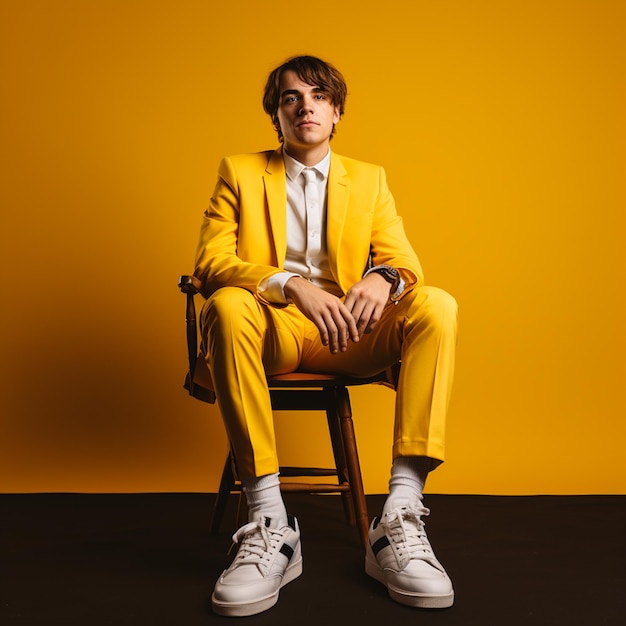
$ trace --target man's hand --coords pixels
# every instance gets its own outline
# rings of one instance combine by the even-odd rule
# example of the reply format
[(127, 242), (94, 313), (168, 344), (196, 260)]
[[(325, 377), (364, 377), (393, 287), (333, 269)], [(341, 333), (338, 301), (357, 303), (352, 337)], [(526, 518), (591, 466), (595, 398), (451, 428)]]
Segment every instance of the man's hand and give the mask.
[(356, 322), (359, 337), (372, 330), (380, 319), (384, 308), (389, 303), (391, 284), (378, 273), (372, 272), (349, 289), (345, 299), (345, 307), (352, 315)]
[(335, 296), (326, 292), (308, 281), (300, 277), (291, 277), (284, 286), (284, 292), (288, 302), (292, 303), (309, 319), (318, 327), (322, 344), (329, 347), (331, 353), (347, 351), (348, 339), (357, 342), (360, 337), (355, 319), (349, 309)]

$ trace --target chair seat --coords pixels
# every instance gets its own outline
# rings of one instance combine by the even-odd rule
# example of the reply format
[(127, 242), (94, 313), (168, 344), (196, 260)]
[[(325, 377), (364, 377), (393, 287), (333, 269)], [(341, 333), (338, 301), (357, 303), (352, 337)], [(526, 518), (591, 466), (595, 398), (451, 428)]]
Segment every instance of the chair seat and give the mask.
[(342, 375), (336, 375), (321, 373), (313, 373), (296, 371), (296, 372), (268, 376), (268, 386), (273, 387), (320, 387), (322, 388), (340, 386), (355, 386), (376, 383), (383, 383), (387, 382), (387, 376), (385, 372), (380, 372), (373, 376), (365, 377), (354, 377)]
[[(398, 363), (374, 375), (366, 377), (356, 377), (324, 373), (294, 372), (268, 376), (268, 387), (273, 388), (324, 388), (357, 386), (375, 383), (387, 386), (392, 389), (396, 388), (400, 365)], [(183, 386), (197, 399), (210, 403), (216, 402), (210, 373), (205, 360), (200, 355), (194, 365), (193, 385), (190, 390), (189, 372)]]

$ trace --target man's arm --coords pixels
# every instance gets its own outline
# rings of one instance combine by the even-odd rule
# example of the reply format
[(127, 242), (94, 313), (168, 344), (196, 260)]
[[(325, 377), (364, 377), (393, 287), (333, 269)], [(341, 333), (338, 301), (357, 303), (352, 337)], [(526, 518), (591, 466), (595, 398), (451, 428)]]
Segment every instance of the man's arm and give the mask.
[(417, 285), (423, 284), (424, 279), (423, 272), (420, 262), (405, 232), (402, 218), (398, 215), (393, 197), (388, 187), (384, 168), (379, 169), (379, 190), (376, 198), (372, 225), (371, 244), (371, 258), (372, 266), (388, 265), (398, 270), (405, 284), (405, 293)]

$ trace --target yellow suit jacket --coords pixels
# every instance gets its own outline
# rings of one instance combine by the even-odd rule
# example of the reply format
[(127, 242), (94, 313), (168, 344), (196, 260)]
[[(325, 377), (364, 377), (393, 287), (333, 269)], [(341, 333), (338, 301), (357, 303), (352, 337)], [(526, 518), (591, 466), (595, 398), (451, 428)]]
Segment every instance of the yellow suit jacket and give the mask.
[[(224, 158), (220, 163), (216, 187), (204, 215), (196, 257), (195, 275), (202, 281), (202, 293), (206, 297), (222, 286), (238, 286), (250, 291), (263, 302), (257, 287), (265, 279), (283, 268), (286, 250), (286, 175), (281, 147), (277, 150)], [(371, 254), (372, 265), (388, 264), (401, 271), (407, 290), (424, 280), (419, 260), (405, 234), (402, 221), (396, 212), (394, 200), (387, 186), (384, 168), (337, 155), (333, 152), (331, 156), (328, 184), (327, 217), (327, 246), (330, 267), (335, 280), (345, 294), (350, 287), (361, 279)]]

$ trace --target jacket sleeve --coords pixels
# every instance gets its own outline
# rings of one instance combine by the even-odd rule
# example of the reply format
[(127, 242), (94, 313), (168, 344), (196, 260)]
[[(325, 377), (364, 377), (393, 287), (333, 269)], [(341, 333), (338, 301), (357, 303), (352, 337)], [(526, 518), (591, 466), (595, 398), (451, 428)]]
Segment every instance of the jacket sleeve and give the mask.
[[(202, 282), (201, 293), (207, 298), (220, 287), (231, 286), (240, 287), (248, 290), (261, 299), (258, 292), (258, 286), (264, 279), (280, 271), (275, 258), (269, 253), (263, 258), (247, 259), (238, 254), (239, 240), (241, 230), (242, 202), (240, 184), (235, 161), (228, 156), (221, 161), (218, 171), (218, 179), (208, 207), (203, 216), (196, 255), (194, 275)], [(266, 221), (265, 216), (259, 210), (258, 222), (263, 225)], [(271, 248), (268, 240), (267, 251)], [(263, 237), (263, 232), (259, 232), (259, 236)]]
[(405, 283), (405, 293), (415, 286), (423, 284), (424, 276), (420, 262), (405, 232), (402, 218), (397, 213), (394, 199), (387, 185), (385, 172), (383, 168), (379, 168), (379, 177), (378, 192), (375, 202), (372, 224), (371, 243), (370, 250), (372, 266), (387, 264), (399, 270)]

